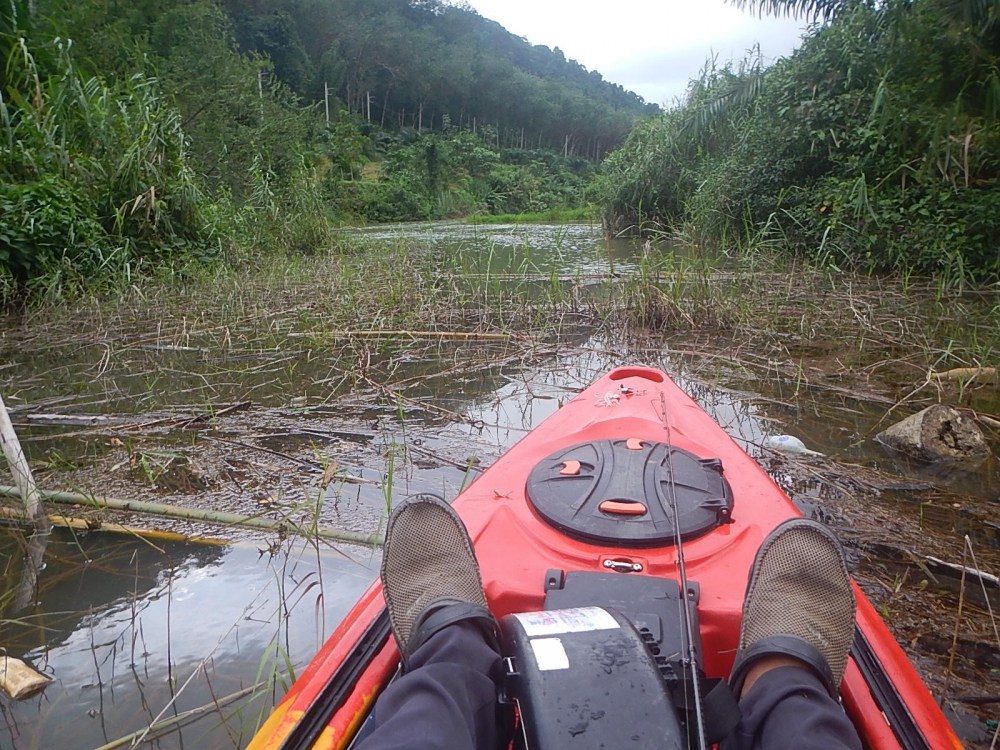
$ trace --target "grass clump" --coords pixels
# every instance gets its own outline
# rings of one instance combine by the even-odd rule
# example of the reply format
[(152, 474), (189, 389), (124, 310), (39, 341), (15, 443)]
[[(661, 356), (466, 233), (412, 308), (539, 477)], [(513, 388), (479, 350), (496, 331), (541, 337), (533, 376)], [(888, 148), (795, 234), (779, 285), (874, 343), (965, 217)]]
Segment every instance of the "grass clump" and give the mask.
[(723, 342), (782, 360), (835, 354), (838, 367), (863, 369), (889, 367), (910, 371), (910, 378), (923, 379), (927, 371), (961, 367), (978, 367), (995, 363), (1000, 347), (1000, 332), (994, 324), (1000, 305), (1000, 291), (991, 288), (973, 291), (950, 288), (930, 279), (873, 277), (866, 274), (831, 269), (775, 253), (759, 252), (714, 259), (696, 253), (689, 255), (655, 246), (600, 306), (605, 319), (615, 330), (652, 332), (669, 338), (710, 336), (716, 346)]

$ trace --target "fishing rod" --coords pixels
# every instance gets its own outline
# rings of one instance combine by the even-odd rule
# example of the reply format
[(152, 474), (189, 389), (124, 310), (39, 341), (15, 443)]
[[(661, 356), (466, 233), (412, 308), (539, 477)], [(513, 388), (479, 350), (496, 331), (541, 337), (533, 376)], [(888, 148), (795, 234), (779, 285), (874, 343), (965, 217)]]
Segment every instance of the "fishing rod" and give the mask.
[(673, 467), (673, 447), (670, 434), (670, 426), (665, 395), (661, 392), (660, 396), (661, 418), (666, 432), (667, 454), (667, 465), (669, 477), (669, 490), (668, 497), (673, 516), (673, 525), (677, 555), (679, 580), (684, 604), (681, 608), (683, 632), (686, 640), (687, 659), (690, 673), (697, 727), (698, 745), (699, 750), (708, 750), (697, 659), (694, 628), (688, 603), (688, 585), (679, 516)]

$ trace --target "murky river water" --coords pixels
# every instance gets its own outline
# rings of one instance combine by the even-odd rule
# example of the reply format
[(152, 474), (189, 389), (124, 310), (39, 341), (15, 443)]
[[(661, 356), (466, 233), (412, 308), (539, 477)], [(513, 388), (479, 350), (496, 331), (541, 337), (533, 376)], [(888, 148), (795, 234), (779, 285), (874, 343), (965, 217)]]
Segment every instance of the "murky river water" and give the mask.
[[(880, 474), (879, 512), (903, 519), (961, 563), (961, 535), (968, 532), (987, 560), (995, 559), (997, 527), (984, 522), (1000, 494), (1000, 475), (995, 463), (965, 475), (927, 476), (888, 458), (869, 438), (888, 407), (885, 402), (748, 370), (745, 358), (693, 352), (675, 342), (622, 339), (580, 324), (526, 352), (499, 341), (448, 339), (418, 346), (412, 341), (372, 347), (372, 375), (346, 382), (337, 369), (338, 353), (301, 346), (301, 311), (269, 320), (277, 348), (258, 346), (260, 332), (227, 325), (225, 348), (212, 326), (191, 324), (182, 337), (167, 337), (153, 325), (134, 324), (115, 341), (104, 337), (25, 344), (19, 321), (8, 321), (0, 342), (0, 389), (45, 487), (134, 497), (136, 485), (184, 504), (292, 516), (308, 510), (319, 524), (360, 532), (378, 531), (388, 505), (412, 492), (433, 491), (452, 497), (474, 474), (600, 374), (624, 362), (643, 362), (664, 368), (752, 454), (767, 462), (803, 508), (855, 526), (864, 510), (839, 501), (857, 485), (817, 461), (802, 477), (762, 448), (766, 436), (791, 432), (838, 461)], [(346, 545), (294, 543), (259, 535), (226, 545), (98, 532), (57, 530), (48, 543), (34, 604), (14, 608), (24, 581), (23, 543), (15, 532), (0, 538), (0, 646), (53, 678), (42, 694), (16, 703), (0, 696), (0, 748), (110, 749), (116, 740), (157, 724), (158, 748), (228, 748), (244, 746), (291, 671), (300, 669), (378, 570), (378, 552)], [(404, 242), (439, 259), (443, 273), (511, 279), (511, 283), (570, 284), (596, 290), (633, 270), (650, 248), (628, 240), (607, 244), (596, 226), (473, 226), (447, 223), (364, 230), (372, 241)], [(168, 486), (169, 464), (193, 458), (191, 472)], [(196, 432), (186, 420), (204, 420), (206, 411), (221, 413)], [(85, 415), (113, 417), (105, 424), (79, 422)], [(912, 486), (933, 490), (912, 503)]]

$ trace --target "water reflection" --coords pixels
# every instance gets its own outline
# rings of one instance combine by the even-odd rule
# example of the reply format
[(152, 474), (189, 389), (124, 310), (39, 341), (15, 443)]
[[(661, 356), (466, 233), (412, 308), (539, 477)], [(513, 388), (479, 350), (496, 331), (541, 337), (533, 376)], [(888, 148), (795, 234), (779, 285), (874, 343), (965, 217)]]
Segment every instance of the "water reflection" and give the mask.
[[(38, 604), (27, 611), (0, 614), (0, 645), (54, 679), (41, 695), (18, 703), (4, 702), (0, 747), (92, 749), (160, 721), (217, 701), (261, 682), (256, 704), (242, 700), (238, 720), (227, 723), (222, 719), (236, 708), (209, 712), (208, 717), (157, 742), (159, 747), (241, 747), (255, 724), (253, 711), (261, 712), (284, 688), (267, 677), (308, 659), (375, 574), (377, 560), (367, 557), (357, 560), (300, 545), (263, 553), (252, 546), (227, 546), (159, 540), (148, 541), (104, 533), (77, 535), (56, 529), (38, 583)], [(22, 553), (13, 534), (0, 534), (0, 550), (9, 561)], [(8, 565), (0, 582), (8, 591), (19, 571)]]
[[(17, 539), (19, 550), (8, 557), (8, 563), (13, 571), (20, 569), (20, 574), (11, 575), (11, 585), (1, 587), (0, 591), (10, 592), (9, 605), (6, 598), (0, 598), (0, 620), (4, 614), (4, 610), (8, 609), (13, 616), (32, 606), (37, 599), (39, 574), (43, 566), (44, 555), (51, 537), (50, 530), (36, 531), (25, 541), (18, 535)], [(14, 577), (18, 579), (17, 583), (13, 584)]]
[(634, 270), (643, 253), (643, 242), (634, 238), (605, 238), (600, 223), (556, 225), (527, 223), (521, 224), (479, 225), (460, 222), (436, 222), (386, 225), (358, 230), (363, 236), (382, 241), (403, 241), (438, 253), (445, 268), (476, 274), (516, 274), (520, 277), (533, 274), (545, 276), (554, 273), (560, 276), (606, 276), (610, 273)]

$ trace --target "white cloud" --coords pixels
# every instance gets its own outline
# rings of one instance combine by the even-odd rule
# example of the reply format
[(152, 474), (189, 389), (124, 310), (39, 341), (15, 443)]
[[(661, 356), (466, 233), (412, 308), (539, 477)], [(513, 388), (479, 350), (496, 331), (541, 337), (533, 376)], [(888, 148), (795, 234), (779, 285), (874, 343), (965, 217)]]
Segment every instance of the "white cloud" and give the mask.
[(798, 42), (804, 24), (785, 18), (757, 18), (719, 0), (583, 0), (469, 0), (469, 4), (483, 16), (497, 21), (514, 34), (527, 38), (529, 42), (559, 48), (570, 58), (656, 103), (664, 104), (683, 94), (689, 80), (696, 77), (709, 56), (716, 55), (720, 63), (740, 58), (758, 42), (766, 59), (773, 59), (789, 53)]

